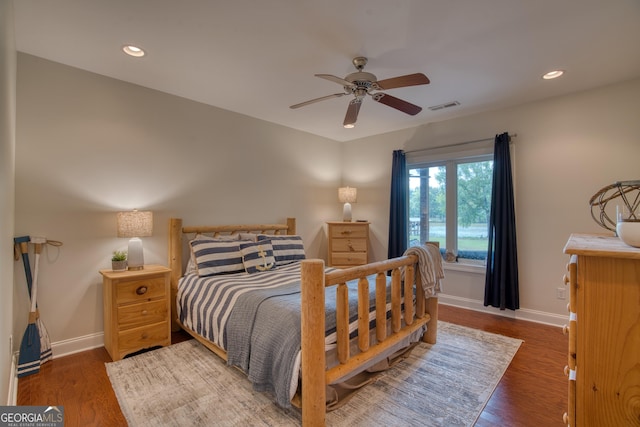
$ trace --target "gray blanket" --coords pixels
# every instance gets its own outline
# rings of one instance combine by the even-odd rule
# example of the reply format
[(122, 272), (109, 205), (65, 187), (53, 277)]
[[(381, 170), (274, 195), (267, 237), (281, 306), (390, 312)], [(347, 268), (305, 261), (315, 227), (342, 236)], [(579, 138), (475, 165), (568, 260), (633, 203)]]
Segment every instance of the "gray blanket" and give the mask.
[[(256, 390), (273, 392), (276, 398), (276, 403), (285, 408), (291, 407), (289, 389), (296, 364), (296, 358), (301, 347), (300, 284), (294, 284), (272, 289), (260, 290), (243, 295), (235, 304), (226, 327), (228, 364), (240, 367), (247, 375)], [(326, 331), (334, 331), (336, 326), (335, 313), (336, 287), (326, 289)], [(350, 319), (357, 319), (357, 280), (347, 283), (349, 291)], [(370, 308), (375, 310), (375, 280), (371, 279), (370, 284), (371, 297)]]

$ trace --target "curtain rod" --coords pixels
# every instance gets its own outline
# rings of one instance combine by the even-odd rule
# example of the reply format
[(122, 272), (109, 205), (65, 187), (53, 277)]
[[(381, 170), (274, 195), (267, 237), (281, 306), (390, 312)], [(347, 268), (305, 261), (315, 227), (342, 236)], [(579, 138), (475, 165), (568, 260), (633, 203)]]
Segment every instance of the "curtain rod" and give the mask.
[[(428, 151), (437, 149), (446, 148), (465, 145), (495, 140), (495, 136), (491, 138), (486, 138), (469, 141), (462, 142), (445, 145), (438, 146), (419, 149), (407, 151), (404, 153), (413, 153), (417, 152)], [(509, 136), (509, 142), (511, 142), (513, 138), (517, 137), (517, 133)]]

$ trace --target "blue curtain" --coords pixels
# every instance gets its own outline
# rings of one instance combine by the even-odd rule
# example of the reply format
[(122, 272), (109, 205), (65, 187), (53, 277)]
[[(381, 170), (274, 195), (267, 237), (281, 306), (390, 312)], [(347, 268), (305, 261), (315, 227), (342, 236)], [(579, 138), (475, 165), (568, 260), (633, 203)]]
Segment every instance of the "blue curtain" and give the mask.
[(488, 237), (489, 241), (485, 285), (484, 305), (497, 307), (502, 310), (506, 309), (515, 310), (519, 308), (519, 291), (514, 197), (508, 133), (504, 133), (495, 137), (493, 172), (492, 194)]
[(408, 245), (408, 216), (409, 186), (405, 152), (402, 150), (396, 150), (393, 152), (391, 184), (389, 227), (388, 258), (395, 258), (403, 255)]

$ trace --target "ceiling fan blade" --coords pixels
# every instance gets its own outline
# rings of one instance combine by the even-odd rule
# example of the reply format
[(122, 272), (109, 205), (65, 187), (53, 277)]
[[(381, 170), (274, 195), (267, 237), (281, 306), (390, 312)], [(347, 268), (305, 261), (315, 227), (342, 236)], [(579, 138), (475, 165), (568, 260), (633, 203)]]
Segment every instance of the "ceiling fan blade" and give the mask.
[(350, 124), (352, 128), (355, 123), (356, 123), (359, 111), (362, 103), (362, 99), (353, 99), (350, 103), (347, 110), (343, 124), (343, 126), (348, 127)]
[(422, 111), (422, 107), (415, 105), (403, 100), (384, 93), (377, 93), (371, 96), (376, 101), (396, 109), (412, 116), (417, 114)]
[(329, 95), (318, 98), (317, 98), (300, 103), (293, 105), (290, 106), (291, 109), (295, 109), (314, 103), (328, 99), (339, 97), (346, 95), (346, 93), (338, 93), (330, 95)]
[(339, 84), (343, 86), (346, 86), (351, 87), (355, 85), (353, 83), (346, 80), (333, 75), (327, 74), (315, 74), (316, 77), (319, 77)]
[(429, 84), (430, 82), (426, 75), (420, 73), (416, 73), (403, 76), (381, 80), (377, 82), (378, 89), (384, 90), (402, 87), (413, 86), (418, 85)]

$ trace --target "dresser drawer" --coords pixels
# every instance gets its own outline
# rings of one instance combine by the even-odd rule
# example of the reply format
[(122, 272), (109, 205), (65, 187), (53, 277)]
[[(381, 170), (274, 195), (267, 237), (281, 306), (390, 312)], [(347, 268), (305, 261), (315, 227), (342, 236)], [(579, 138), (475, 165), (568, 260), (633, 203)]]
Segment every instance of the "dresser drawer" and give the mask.
[(335, 239), (332, 243), (332, 247), (335, 252), (367, 252), (367, 239), (363, 238), (348, 238), (346, 239)]
[(164, 321), (168, 315), (167, 300), (164, 299), (136, 304), (131, 304), (120, 306), (118, 307), (117, 312), (118, 324), (119, 330), (128, 329), (136, 327)]
[(130, 303), (146, 301), (153, 299), (166, 297), (165, 284), (165, 277), (156, 277), (154, 278), (145, 278), (138, 280), (130, 280), (118, 284), (116, 288), (116, 302), (118, 305)]
[(368, 227), (360, 225), (356, 225), (347, 223), (345, 224), (339, 224), (331, 226), (331, 233), (330, 238), (368, 238)]
[(118, 352), (121, 357), (130, 353), (157, 345), (169, 345), (170, 341), (169, 332), (170, 328), (167, 322), (165, 321), (156, 324), (127, 330), (119, 332), (118, 337)]
[(367, 263), (367, 253), (355, 252), (332, 252), (332, 261), (333, 265), (340, 266), (362, 265)]

